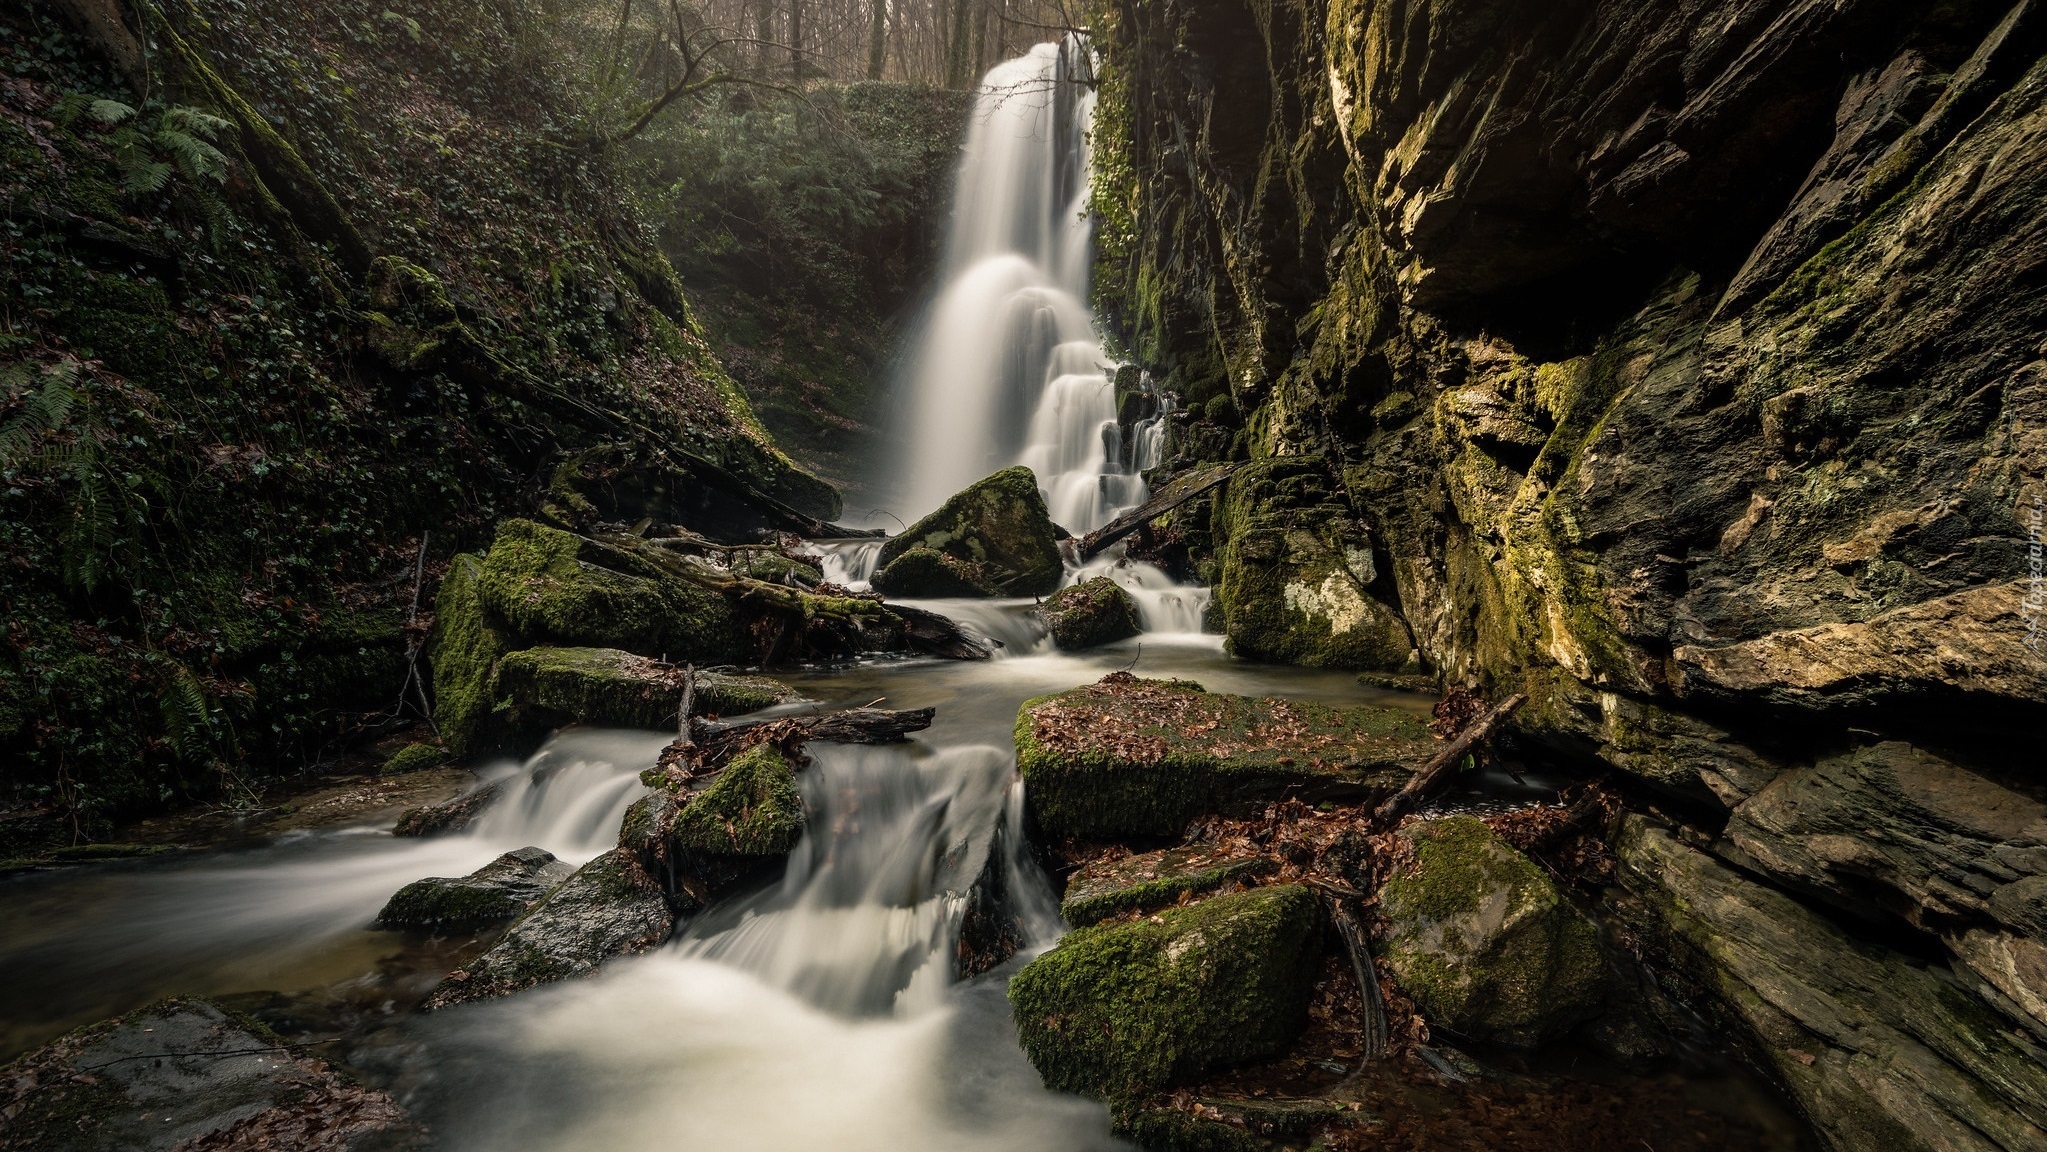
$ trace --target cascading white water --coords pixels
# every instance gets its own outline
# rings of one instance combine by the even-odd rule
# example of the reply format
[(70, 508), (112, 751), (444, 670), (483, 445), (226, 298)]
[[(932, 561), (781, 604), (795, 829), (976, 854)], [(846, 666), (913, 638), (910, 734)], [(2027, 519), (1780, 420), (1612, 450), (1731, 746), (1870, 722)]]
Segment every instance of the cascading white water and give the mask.
[(1142, 498), (1142, 484), (1120, 447), (1111, 361), (1102, 348), (1086, 303), (1091, 226), (1086, 215), (1089, 128), (1094, 99), (1091, 89), (1074, 81), (1090, 67), (1086, 48), (1071, 38), (995, 67), (982, 81), (961, 164), (941, 290), (914, 358), (907, 399), (910, 436), (899, 485), (903, 507), (915, 516), (928, 512), (963, 487), (1000, 468), (1021, 462), (1035, 471), (1054, 520), (1076, 533), (1091, 530)]

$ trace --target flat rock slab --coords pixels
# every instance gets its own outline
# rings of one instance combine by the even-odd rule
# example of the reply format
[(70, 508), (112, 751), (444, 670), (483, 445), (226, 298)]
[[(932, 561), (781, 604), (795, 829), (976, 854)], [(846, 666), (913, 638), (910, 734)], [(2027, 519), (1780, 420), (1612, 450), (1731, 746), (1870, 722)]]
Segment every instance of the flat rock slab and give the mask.
[(404, 837), (421, 837), (459, 832), (471, 826), (497, 797), (502, 789), (499, 783), (493, 781), (447, 801), (411, 809), (403, 813), (393, 829), (393, 835)]
[(413, 882), (396, 892), (379, 913), (377, 927), (452, 932), (466, 931), (510, 920), (526, 912), (546, 895), (573, 875), (577, 869), (535, 846), (506, 853), (464, 878), (432, 877)]
[(276, 1148), (305, 1152), (364, 1152), (415, 1146), (424, 1134), (387, 1094), (360, 1085), (300, 1049), (289, 1048), (270, 1030), (203, 999), (168, 1000), (73, 1032), (0, 1070), (0, 1148), (12, 1152), (215, 1152)]
[[(521, 712), (519, 727), (555, 727), (569, 722), (653, 729), (674, 730), (685, 674), (683, 667), (620, 650), (607, 648), (539, 647), (510, 653), (500, 660), (496, 676), (500, 709)], [(695, 710), (698, 715), (730, 716), (754, 711), (794, 698), (794, 691), (772, 679), (698, 671), (695, 675)]]
[(1082, 927), (1124, 912), (1147, 910), (1173, 904), (1184, 896), (1210, 892), (1236, 882), (1269, 873), (1278, 866), (1270, 857), (1234, 855), (1212, 846), (1190, 846), (1150, 852), (1086, 865), (1070, 879), (1061, 906), (1061, 915), (1070, 926)]
[(644, 952), (666, 940), (675, 919), (658, 885), (650, 884), (625, 849), (615, 849), (587, 863), (509, 930), (489, 952), (445, 978), (423, 1005), (429, 1011), (471, 1000), (503, 995), (590, 972), (615, 957)]
[(1398, 788), (1441, 747), (1418, 718), (1397, 710), (1367, 706), (1334, 707), (1304, 702), (1206, 692), (1190, 681), (1142, 679), (1119, 671), (1090, 686), (1026, 701), (1014, 730), (1020, 770), (1039, 826), (1053, 838), (1176, 834), (1195, 816), (1211, 810), (1250, 814), (1272, 800), (1290, 795), (1309, 801), (1373, 802)]

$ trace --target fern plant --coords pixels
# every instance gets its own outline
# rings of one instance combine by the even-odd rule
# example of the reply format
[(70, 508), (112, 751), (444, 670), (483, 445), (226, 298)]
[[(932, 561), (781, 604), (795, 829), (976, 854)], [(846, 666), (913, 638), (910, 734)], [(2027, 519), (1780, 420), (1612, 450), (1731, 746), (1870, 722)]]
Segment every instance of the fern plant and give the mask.
[(108, 141), (122, 174), (122, 188), (133, 196), (161, 192), (175, 175), (180, 175), (206, 218), (210, 235), (219, 237), (225, 223), (225, 204), (219, 193), (228, 176), (229, 158), (213, 143), (220, 133), (233, 126), (228, 120), (186, 105), (170, 105), (156, 112), (153, 118), (142, 116), (134, 107), (115, 100), (73, 92), (57, 104), (58, 120), (68, 127), (83, 118), (110, 130)]
[(67, 482), (69, 508), (58, 539), (65, 582), (91, 593), (104, 581), (121, 521), (134, 512), (137, 498), (119, 484), (106, 460), (103, 447), (112, 433), (91, 409), (86, 393), (79, 386), (80, 364), (68, 357), (43, 368), (22, 362), (0, 368), (0, 402), (22, 401), (21, 410), (0, 427), (0, 474), (31, 466)]

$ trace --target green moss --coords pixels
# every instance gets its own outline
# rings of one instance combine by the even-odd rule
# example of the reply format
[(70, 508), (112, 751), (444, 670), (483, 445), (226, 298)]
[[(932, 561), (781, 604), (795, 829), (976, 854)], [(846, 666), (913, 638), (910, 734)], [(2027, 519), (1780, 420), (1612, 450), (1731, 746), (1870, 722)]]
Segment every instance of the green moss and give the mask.
[(1320, 954), (1320, 904), (1306, 887), (1285, 885), (1212, 898), (1128, 923), (1077, 929), (1015, 976), (1008, 990), (1022, 1046), (1050, 1088), (1118, 1099), (1134, 1098), (1220, 1067), (1277, 1054), (1305, 1025), (1307, 1001)]
[(670, 840), (682, 851), (702, 856), (770, 857), (788, 854), (799, 842), (805, 823), (804, 807), (789, 762), (771, 746), (762, 743), (730, 762), (710, 787), (685, 803), (673, 826)]
[(507, 654), (499, 663), (496, 696), (500, 704), (539, 710), (547, 727), (569, 722), (654, 729), (674, 729), (680, 697), (679, 678), (671, 667), (617, 649), (541, 647)]
[(890, 595), (912, 598), (980, 597), (992, 594), (979, 578), (979, 568), (934, 548), (914, 547), (899, 554), (875, 572), (871, 582), (874, 588)]
[(1047, 599), (1038, 611), (1050, 631), (1055, 644), (1062, 649), (1076, 650), (1099, 646), (1139, 634), (1141, 627), (1137, 606), (1129, 593), (1106, 576), (1100, 576), (1060, 590)]
[(1091, 837), (1176, 834), (1196, 815), (1219, 808), (1252, 808), (1286, 793), (1317, 801), (1334, 797), (1367, 800), (1399, 785), (1437, 746), (1420, 720), (1401, 711), (1366, 706), (1333, 708), (1313, 703), (1206, 693), (1184, 681), (1147, 681), (1119, 673), (1095, 685), (1029, 700), (1022, 706), (1014, 733), (1018, 763), (1036, 819), (1048, 835)]
[(380, 927), (432, 929), (444, 931), (462, 931), (513, 919), (525, 910), (526, 902), (501, 888), (466, 884), (441, 878), (430, 878), (408, 884), (393, 895), (379, 913), (376, 921)]
[(1394, 671), (1413, 670), (1415, 647), (1401, 615), (1371, 595), (1376, 573), (1369, 535), (1329, 488), (1326, 468), (1319, 456), (1258, 460), (1233, 476), (1216, 505), (1214, 535), (1220, 545), (1215, 604), (1231, 653), (1246, 658), (1321, 667)]
[(448, 757), (444, 748), (434, 744), (415, 742), (402, 747), (386, 761), (381, 770), (383, 775), (396, 775), (425, 770), (438, 766)]
[(1531, 1046), (1553, 1038), (1594, 1014), (1604, 994), (1606, 971), (1598, 926), (1571, 902), (1540, 867), (1504, 843), (1478, 817), (1456, 816), (1417, 824), (1402, 833), (1413, 846), (1412, 860), (1380, 892), (1380, 908), (1390, 925), (1383, 951), (1397, 979), (1433, 1021), (1452, 1032), (1484, 1040)]
[(942, 506), (884, 544), (878, 560), (883, 570), (912, 549), (923, 548), (941, 552), (959, 562), (983, 595), (1044, 595), (1057, 589), (1063, 573), (1055, 532), (1033, 473), (1026, 467), (1012, 467), (988, 476), (951, 497)]
[(722, 595), (681, 578), (668, 578), (659, 568), (553, 528), (516, 518), (503, 522), (479, 573), (477, 592), (487, 612), (526, 640), (581, 646), (610, 647), (716, 664), (743, 656), (745, 649), (735, 613)]
[(451, 753), (461, 757), (475, 750), (492, 708), (496, 663), (508, 648), (505, 636), (486, 619), (480, 597), (481, 563), (474, 555), (462, 554), (453, 559), (436, 600), (435, 628), (427, 649), (433, 692), (436, 724)]
[(1124, 912), (1167, 906), (1192, 893), (1203, 893), (1274, 871), (1277, 865), (1269, 856), (1231, 857), (1212, 847), (1198, 845), (1136, 855), (1107, 863), (1088, 865), (1069, 880), (1060, 908), (1062, 918), (1071, 926), (1082, 927)]

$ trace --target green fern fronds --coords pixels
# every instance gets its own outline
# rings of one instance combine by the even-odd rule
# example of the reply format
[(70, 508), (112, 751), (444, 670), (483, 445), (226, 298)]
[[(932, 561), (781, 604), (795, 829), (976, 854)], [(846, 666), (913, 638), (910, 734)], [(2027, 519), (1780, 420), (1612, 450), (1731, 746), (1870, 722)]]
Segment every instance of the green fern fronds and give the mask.
[(169, 743), (179, 757), (193, 762), (211, 758), (215, 740), (211, 703), (200, 680), (183, 664), (173, 664), (160, 687), (159, 706)]
[[(78, 362), (68, 358), (42, 369), (43, 385), (30, 396), (22, 411), (0, 428), (0, 469), (13, 469), (28, 461), (30, 449), (38, 437), (62, 429), (82, 398), (74, 385), (79, 369)], [(0, 371), (0, 388), (4, 388), (8, 402), (15, 399), (23, 387), (32, 384), (35, 370), (29, 364), (14, 364)]]

